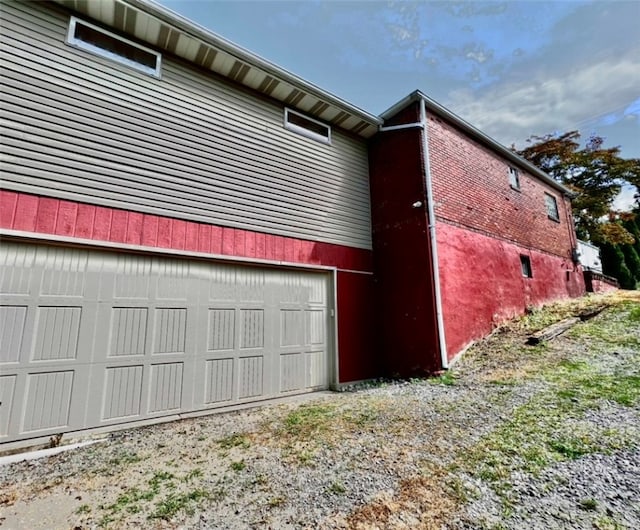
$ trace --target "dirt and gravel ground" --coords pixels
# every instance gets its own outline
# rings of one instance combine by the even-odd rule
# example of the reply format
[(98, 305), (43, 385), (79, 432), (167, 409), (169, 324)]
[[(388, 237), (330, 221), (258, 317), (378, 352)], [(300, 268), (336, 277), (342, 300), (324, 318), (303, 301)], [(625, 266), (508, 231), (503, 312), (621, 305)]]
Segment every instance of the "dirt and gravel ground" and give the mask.
[[(467, 352), (454, 369), (437, 379), (382, 383), (341, 393), (317, 395), (310, 400), (114, 433), (103, 442), (47, 458), (0, 467), (0, 525), (8, 529), (164, 528), (233, 529), (267, 528), (406, 529), (590, 529), (611, 530), (640, 528), (640, 292), (573, 301), (537, 311), (502, 328)], [(562, 318), (603, 303), (610, 307), (594, 318), (579, 324), (553, 341), (534, 347), (524, 346), (526, 335)]]

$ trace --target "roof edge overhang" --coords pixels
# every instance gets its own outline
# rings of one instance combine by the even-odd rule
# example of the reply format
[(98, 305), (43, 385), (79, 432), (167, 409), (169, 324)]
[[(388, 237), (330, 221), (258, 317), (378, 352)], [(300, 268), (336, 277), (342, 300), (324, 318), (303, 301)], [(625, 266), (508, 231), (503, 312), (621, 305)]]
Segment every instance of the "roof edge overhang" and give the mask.
[(570, 198), (575, 198), (577, 194), (555, 180), (545, 172), (469, 123), (439, 103), (420, 91), (416, 90), (379, 115), (381, 119), (387, 120), (414, 102), (424, 100), (427, 110), (453, 124), (475, 140), (498, 153), (522, 169), (532, 174)]
[[(88, 2), (81, 0), (53, 0), (54, 2), (83, 15), (88, 16), (101, 23), (196, 64), (279, 101), (287, 106), (366, 138), (373, 136), (382, 122), (380, 118), (334, 95), (265, 59), (239, 46), (173, 11), (150, 0), (102, 0), (98, 2)], [(151, 31), (152, 25), (158, 26), (161, 30)], [(212, 55), (215, 59), (207, 60)]]

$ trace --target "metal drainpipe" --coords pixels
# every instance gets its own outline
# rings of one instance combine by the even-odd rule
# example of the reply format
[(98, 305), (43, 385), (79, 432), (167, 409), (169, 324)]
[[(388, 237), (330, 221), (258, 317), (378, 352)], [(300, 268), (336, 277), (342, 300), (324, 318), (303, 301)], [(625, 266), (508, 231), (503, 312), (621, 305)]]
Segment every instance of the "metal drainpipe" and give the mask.
[(430, 167), (428, 137), (428, 126), (425, 101), (422, 97), (420, 100), (420, 120), (422, 124), (422, 130), (424, 147), (423, 152), (423, 159), (427, 199), (428, 219), (429, 231), (431, 243), (430, 247), (433, 270), (434, 291), (436, 306), (436, 315), (440, 347), (440, 351), (442, 368), (446, 369), (449, 367), (442, 310), (442, 305), (438, 256), (436, 234), (436, 224), (433, 197), (432, 181)]

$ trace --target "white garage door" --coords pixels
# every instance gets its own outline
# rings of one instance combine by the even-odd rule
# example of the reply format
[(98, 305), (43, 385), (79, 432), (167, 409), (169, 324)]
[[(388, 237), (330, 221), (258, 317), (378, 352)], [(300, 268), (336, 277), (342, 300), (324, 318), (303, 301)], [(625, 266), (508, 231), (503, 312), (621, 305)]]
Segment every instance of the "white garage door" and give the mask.
[(329, 387), (332, 372), (328, 345), (327, 304), (330, 280), (329, 274), (213, 263), (202, 261), (5, 242), (0, 246), (0, 293), (0, 443), (77, 430), (214, 408)]

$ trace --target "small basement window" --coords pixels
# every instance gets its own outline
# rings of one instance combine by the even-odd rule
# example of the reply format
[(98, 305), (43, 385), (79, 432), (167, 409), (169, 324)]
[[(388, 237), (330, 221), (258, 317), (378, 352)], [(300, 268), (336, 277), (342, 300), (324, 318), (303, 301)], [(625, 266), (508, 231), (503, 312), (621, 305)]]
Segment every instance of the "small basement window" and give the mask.
[(120, 63), (156, 77), (160, 77), (161, 61), (161, 54), (143, 46), (90, 23), (71, 16), (67, 38), (68, 44)]
[(532, 269), (531, 264), (530, 257), (525, 255), (520, 255), (520, 259), (522, 272), (523, 277), (532, 278)]
[(321, 122), (303, 115), (285, 107), (284, 124), (285, 128), (294, 132), (323, 143), (331, 144), (331, 127)]
[(520, 190), (520, 183), (519, 172), (516, 168), (512, 167), (509, 167), (509, 181), (511, 188), (515, 189), (516, 190)]
[(548, 193), (545, 193), (545, 204), (548, 216), (548, 218), (559, 222), (559, 213), (556, 198)]

